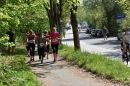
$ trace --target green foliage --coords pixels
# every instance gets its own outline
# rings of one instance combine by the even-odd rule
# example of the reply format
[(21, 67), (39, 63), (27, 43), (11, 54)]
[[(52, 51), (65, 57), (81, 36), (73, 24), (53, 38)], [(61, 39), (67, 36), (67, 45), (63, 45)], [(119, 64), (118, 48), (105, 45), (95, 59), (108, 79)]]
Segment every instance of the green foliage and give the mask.
[(25, 59), (24, 61), (25, 57), (24, 54), (25, 50), (24, 47), (19, 47), (18, 49), (17, 47), (16, 54), (17, 55), (11, 56), (0, 56), (1, 57), (0, 60), (0, 71), (1, 69), (0, 73), (1, 77), (0, 75), (0, 86), (41, 86), (37, 80), (36, 81), (36, 76), (31, 72), (29, 67), (25, 64)]
[(86, 16), (85, 20), (88, 22), (90, 28), (102, 28), (104, 23), (106, 20), (104, 16), (104, 12), (105, 12), (103, 8), (102, 9), (101, 0), (93, 0), (95, 1), (89, 0), (83, 0), (84, 10), (84, 12), (86, 13), (82, 14)]
[[(4, 3), (0, 8), (0, 34), (1, 32), (0, 36), (3, 37), (6, 32), (11, 28), (15, 33), (16, 31), (16, 36), (25, 36), (25, 34), (20, 34), (22, 33), (26, 33), (31, 29), (32, 29), (36, 32), (40, 29), (46, 30), (45, 29), (49, 30), (49, 26), (48, 19), (47, 15), (42, 3), (39, 2), (39, 0), (6, 0), (6, 2), (5, 3), (1, 1), (0, 2), (0, 3)], [(7, 41), (7, 40), (3, 38), (1, 39), (0, 43), (6, 45), (8, 44), (3, 41)]]
[(73, 47), (72, 47), (65, 45), (61, 45), (59, 49), (59, 54), (63, 56), (63, 57), (67, 59), (73, 63), (85, 69), (103, 77), (109, 79), (121, 82), (121, 83), (126, 84), (130, 83), (130, 69), (119, 61), (117, 60), (111, 60), (110, 58), (106, 58), (105, 56), (98, 54), (86, 52), (76, 51), (74, 51)]

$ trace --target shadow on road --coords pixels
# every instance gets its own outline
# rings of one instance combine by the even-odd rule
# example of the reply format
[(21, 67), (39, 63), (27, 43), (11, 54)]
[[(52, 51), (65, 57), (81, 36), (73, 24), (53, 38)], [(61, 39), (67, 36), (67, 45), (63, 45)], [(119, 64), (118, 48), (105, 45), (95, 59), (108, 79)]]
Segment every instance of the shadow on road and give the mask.
[(41, 63), (41, 62), (37, 60), (33, 62), (30, 64), (28, 64), (34, 72), (36, 76), (37, 75), (38, 77), (45, 78), (48, 76), (50, 76), (51, 73), (52, 75), (51, 71), (56, 70), (61, 70), (65, 67), (67, 66), (63, 64), (64, 65), (58, 64), (56, 64), (59, 62), (63, 60), (64, 60), (64, 58), (60, 58), (62, 59), (57, 60), (57, 63), (53, 63), (55, 62), (45, 59), (44, 60), (42, 64)]
[[(121, 52), (120, 55), (118, 51), (116, 52), (108, 52), (104, 53), (104, 55), (110, 58), (115, 59), (121, 59), (122, 57), (121, 56)], [(113, 58), (113, 56), (114, 56), (114, 57)]]
[(105, 41), (107, 40), (102, 40), (101, 42), (97, 43), (93, 43), (90, 45), (101, 45), (105, 44), (114, 45), (119, 45), (120, 43), (120, 41), (114, 40), (109, 40)]
[(56, 69), (60, 69), (64, 66), (60, 65), (57, 65), (56, 63), (65, 59), (64, 58), (57, 60), (57, 62), (55, 63), (53, 62), (55, 61), (51, 61), (47, 59), (44, 59), (42, 65), (41, 62), (42, 61), (36, 60), (35, 61), (30, 63), (31, 62), (27, 62), (26, 64), (32, 67), (40, 68), (44, 67), (42, 68), (49, 66), (47, 67), (52, 67), (50, 68), (55, 70)]

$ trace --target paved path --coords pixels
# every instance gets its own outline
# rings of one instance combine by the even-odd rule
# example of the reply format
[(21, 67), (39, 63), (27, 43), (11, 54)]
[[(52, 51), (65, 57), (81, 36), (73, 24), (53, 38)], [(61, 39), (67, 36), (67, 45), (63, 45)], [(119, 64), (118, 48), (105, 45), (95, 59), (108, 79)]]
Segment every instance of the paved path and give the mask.
[[(35, 56), (35, 62), (30, 63), (32, 64), (28, 64), (31, 68), (31, 70), (37, 75), (38, 79), (42, 84), (42, 86), (117, 86), (117, 85), (110, 82), (104, 79), (99, 78), (89, 72), (86, 71), (67, 61), (62, 57), (59, 56), (58, 59), (57, 63), (53, 63), (53, 56), (54, 55), (50, 54), (48, 59), (45, 58), (43, 63), (42, 65), (38, 59), (38, 56)], [(28, 59), (30, 58), (26, 57), (26, 62), (30, 60)]]

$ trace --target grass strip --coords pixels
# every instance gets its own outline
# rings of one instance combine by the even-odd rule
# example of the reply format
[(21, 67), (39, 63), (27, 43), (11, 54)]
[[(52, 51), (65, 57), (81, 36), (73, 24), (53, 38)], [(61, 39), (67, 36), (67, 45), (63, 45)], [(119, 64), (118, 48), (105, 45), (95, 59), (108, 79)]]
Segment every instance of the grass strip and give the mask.
[(120, 82), (124, 84), (128, 84), (126, 85), (130, 84), (130, 68), (129, 68), (125, 65), (120, 62), (120, 61), (109, 59), (111, 58), (106, 58), (106, 57), (100, 54), (95, 54), (88, 52), (74, 51), (74, 47), (69, 46), (65, 45), (60, 45), (59, 50), (60, 55), (61, 55), (70, 61), (71, 61), (76, 64), (80, 67), (81, 67), (90, 71), (93, 73), (97, 74), (98, 75), (106, 78), (112, 80)]
[(6, 55), (0, 56), (0, 86), (41, 86), (41, 85), (37, 80), (36, 76), (31, 72), (30, 68), (26, 65), (25, 60), (25, 48), (22, 46), (18, 47), (20, 48), (16, 48), (16, 50), (14, 51), (16, 51), (14, 56), (10, 56)]

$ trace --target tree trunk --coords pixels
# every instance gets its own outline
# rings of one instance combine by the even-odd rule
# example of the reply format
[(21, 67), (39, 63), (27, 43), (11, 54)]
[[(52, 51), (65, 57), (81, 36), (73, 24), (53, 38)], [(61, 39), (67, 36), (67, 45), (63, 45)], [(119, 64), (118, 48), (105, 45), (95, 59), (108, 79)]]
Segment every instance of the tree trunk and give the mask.
[[(50, 7), (46, 7), (46, 5), (44, 5), (45, 8), (47, 12), (49, 20), (50, 25), (50, 29), (51, 31), (53, 27), (57, 27), (57, 30), (60, 34), (61, 36), (61, 30), (60, 25), (61, 27), (60, 22), (60, 21), (62, 13), (62, 8), (63, 4), (62, 6), (62, 0), (59, 0), (59, 4), (58, 4), (52, 0), (50, 0)], [(48, 9), (49, 8), (51, 9)], [(60, 43), (61, 45), (61, 42)]]
[[(76, 13), (75, 13), (77, 11), (77, 5), (75, 5), (75, 3), (72, 4), (72, 9), (71, 9), (71, 25), (72, 25), (72, 29), (73, 29), (73, 36), (74, 37), (73, 40), (74, 40), (74, 48), (75, 50), (82, 50), (80, 49), (79, 35), (78, 35), (78, 28), (77, 28), (77, 16), (76, 16)], [(75, 12), (74, 11), (75, 11)]]
[(0, 0), (0, 7), (2, 7), (6, 4), (6, 0)]

